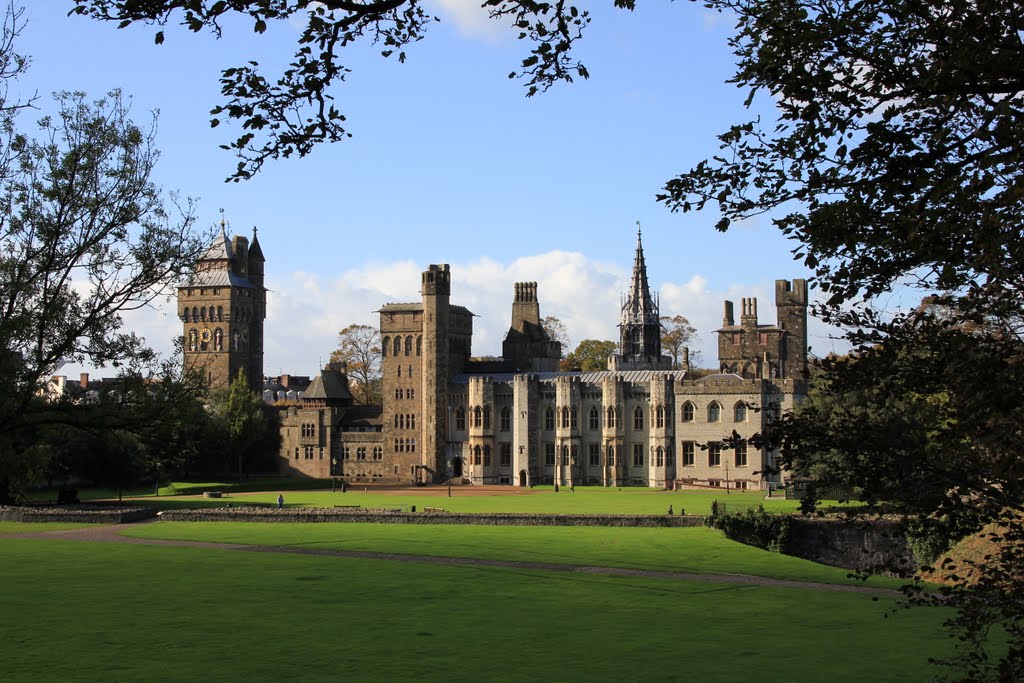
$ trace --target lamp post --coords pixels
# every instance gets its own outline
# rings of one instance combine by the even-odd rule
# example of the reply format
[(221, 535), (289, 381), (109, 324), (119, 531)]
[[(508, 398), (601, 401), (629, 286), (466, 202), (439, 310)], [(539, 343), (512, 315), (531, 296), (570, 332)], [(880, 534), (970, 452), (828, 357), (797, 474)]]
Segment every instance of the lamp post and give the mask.
[(451, 459), (447, 460), (448, 480), (448, 497), (450, 498), (452, 494), (451, 493), (452, 464), (453, 464)]
[(336, 493), (336, 469), (337, 459), (336, 457), (332, 457), (330, 462), (331, 470), (330, 474), (332, 479), (332, 493)]

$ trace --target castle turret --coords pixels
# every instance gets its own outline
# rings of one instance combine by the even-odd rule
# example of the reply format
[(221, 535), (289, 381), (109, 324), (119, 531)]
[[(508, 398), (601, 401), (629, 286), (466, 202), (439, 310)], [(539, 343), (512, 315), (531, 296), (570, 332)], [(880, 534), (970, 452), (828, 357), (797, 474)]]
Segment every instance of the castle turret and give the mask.
[(609, 368), (615, 370), (666, 370), (672, 367), (671, 357), (661, 355), (661, 330), (658, 297), (652, 294), (649, 287), (639, 222), (638, 222), (637, 243), (630, 288), (624, 299), (621, 309), (620, 336), (620, 344), (619, 353), (611, 358)]
[(448, 428), (447, 401), (447, 387), (449, 378), (450, 344), (450, 301), (451, 285), (449, 265), (431, 265), (422, 274), (421, 290), (423, 313), (423, 334), (424, 340), (422, 382), (422, 405), (421, 414), (423, 415), (421, 465), (438, 474), (446, 472), (450, 454), (446, 453)]
[(807, 322), (808, 288), (807, 281), (802, 279), (789, 280), (776, 280), (776, 303), (778, 319), (778, 327), (785, 332), (780, 350), (783, 376), (787, 378), (805, 379), (807, 370)]
[(551, 339), (541, 322), (536, 282), (519, 282), (514, 284), (514, 295), (511, 324), (503, 343), (503, 358), (508, 370), (541, 372), (558, 371), (561, 357), (561, 343)]

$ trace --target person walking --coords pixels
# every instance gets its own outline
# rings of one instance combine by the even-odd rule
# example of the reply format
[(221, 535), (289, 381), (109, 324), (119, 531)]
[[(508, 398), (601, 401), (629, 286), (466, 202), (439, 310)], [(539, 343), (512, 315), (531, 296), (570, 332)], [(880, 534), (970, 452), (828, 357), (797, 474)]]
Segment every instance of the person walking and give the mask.
[(283, 494), (279, 494), (277, 501), (277, 505), (278, 509), (283, 509), (284, 501), (284, 499)]

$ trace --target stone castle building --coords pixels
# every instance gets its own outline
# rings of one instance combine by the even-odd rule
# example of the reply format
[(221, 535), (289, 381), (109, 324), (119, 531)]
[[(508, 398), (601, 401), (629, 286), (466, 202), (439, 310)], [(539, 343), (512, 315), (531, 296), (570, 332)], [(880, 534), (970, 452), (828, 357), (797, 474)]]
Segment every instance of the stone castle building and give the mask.
[[(422, 273), (420, 301), (385, 304), (379, 311), (384, 393), (383, 406), (355, 406), (343, 367), (330, 364), (312, 381), (299, 405), (286, 408), (282, 418), (281, 472), (298, 476), (325, 477), (336, 475), (351, 483), (430, 483), (452, 478), (468, 483), (527, 486), (542, 482), (569, 485), (704, 486), (761, 489), (780, 475), (770, 473), (775, 455), (745, 443), (780, 410), (790, 409), (804, 396), (807, 355), (807, 284), (804, 280), (776, 281), (776, 324), (759, 323), (756, 299), (742, 299), (738, 326), (728, 300), (719, 339), (719, 373), (695, 379), (661, 353), (658, 297), (650, 291), (639, 231), (632, 277), (620, 311), (619, 352), (608, 360), (608, 370), (588, 373), (557, 371), (562, 348), (542, 328), (536, 282), (515, 283), (510, 324), (500, 359), (477, 360), (471, 356), (473, 313), (451, 301), (451, 275), (448, 265), (432, 265)], [(235, 367), (255, 368), (262, 360), (261, 339), (265, 294), (262, 284), (262, 259), (255, 237), (246, 257), (243, 237), (215, 246), (198, 275), (204, 284), (192, 284), (179, 292), (179, 310), (186, 327), (188, 360), (210, 352), (211, 339), (202, 340), (210, 320), (195, 321), (196, 310), (222, 323), (219, 305), (234, 316), (223, 320), (221, 346), (211, 349), (229, 356), (209, 364), (214, 377), (228, 376)], [(248, 344), (227, 355), (222, 346), (239, 328), (228, 323), (248, 324)], [(230, 297), (214, 304), (205, 300), (218, 296)], [(736, 432), (740, 443), (723, 441)]]
[(246, 236), (235, 236), (229, 241), (222, 221), (221, 231), (205, 255), (197, 264), (193, 276), (177, 291), (178, 316), (183, 325), (184, 371), (201, 373), (213, 388), (225, 388), (243, 370), (253, 390), (261, 390), (263, 381), (263, 322), (266, 316), (266, 290), (264, 286), (264, 257), (254, 230), (251, 246)]

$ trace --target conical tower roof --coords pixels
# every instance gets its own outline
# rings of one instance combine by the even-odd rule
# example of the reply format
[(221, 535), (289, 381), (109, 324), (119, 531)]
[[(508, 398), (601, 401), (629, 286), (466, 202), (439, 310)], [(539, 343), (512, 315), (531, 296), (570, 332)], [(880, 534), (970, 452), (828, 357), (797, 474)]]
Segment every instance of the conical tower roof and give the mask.
[(637, 244), (630, 287), (622, 308), (622, 324), (627, 325), (649, 323), (658, 323), (659, 319), (658, 307), (650, 291), (643, 249), (641, 229), (638, 221), (637, 226)]
[(224, 260), (229, 261), (233, 260), (234, 256), (230, 241), (227, 236), (224, 223), (222, 221), (220, 233), (215, 238), (204, 256), (201, 260), (205, 261)]
[(257, 237), (257, 229), (254, 225), (253, 230), (253, 235), (248, 254), (250, 261), (255, 260), (265, 261), (265, 259)]

